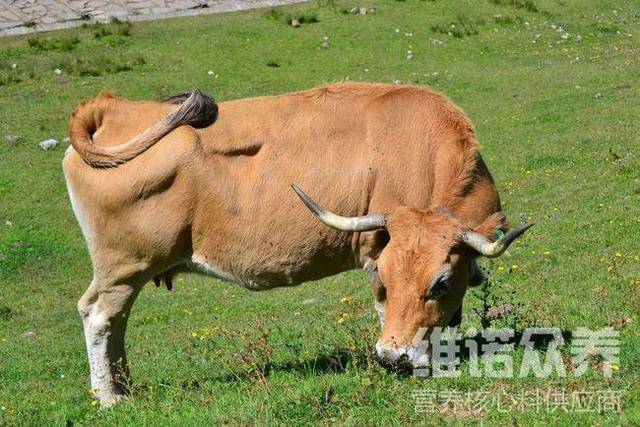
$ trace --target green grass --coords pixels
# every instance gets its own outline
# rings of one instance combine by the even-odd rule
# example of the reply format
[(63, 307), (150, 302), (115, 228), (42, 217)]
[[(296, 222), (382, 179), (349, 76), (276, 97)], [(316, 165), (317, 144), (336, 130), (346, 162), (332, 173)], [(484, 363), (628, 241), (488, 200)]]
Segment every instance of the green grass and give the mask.
[[(272, 20), (260, 11), (150, 22), (123, 26), (81, 28), (43, 35), (3, 39), (0, 48), (0, 404), (0, 424), (105, 424), (300, 423), (405, 423), (632, 424), (640, 422), (639, 352), (640, 264), (640, 84), (638, 7), (631, 1), (379, 1), (375, 15), (343, 14), (356, 4), (327, 2), (285, 9)], [(147, 286), (134, 307), (127, 336), (136, 400), (101, 412), (89, 395), (88, 368), (76, 302), (90, 281), (90, 261), (68, 202), (60, 164), (65, 147), (44, 153), (36, 144), (47, 137), (65, 138), (68, 115), (77, 104), (109, 89), (131, 99), (157, 99), (197, 86), (220, 101), (265, 94), (277, 94), (347, 79), (425, 85), (448, 94), (474, 121), (483, 154), (501, 193), (504, 210), (516, 225), (521, 214), (539, 224), (503, 258), (483, 262), (498, 285), (490, 304), (511, 304), (514, 308), (494, 324), (556, 326), (569, 331), (579, 326), (599, 328), (615, 323), (622, 343), (620, 368), (610, 380), (595, 372), (580, 378), (519, 379), (461, 378), (418, 379), (387, 372), (370, 358), (378, 330), (365, 275), (358, 270), (296, 288), (257, 294), (214, 280), (190, 276), (177, 282), (175, 293)], [(501, 412), (493, 408), (477, 416), (460, 410), (427, 415), (414, 412), (413, 390), (429, 389), (517, 394), (531, 389), (622, 390), (622, 413)], [(462, 328), (481, 327), (482, 293), (466, 297)], [(431, 30), (461, 19), (474, 30), (461, 37)], [(315, 16), (319, 22), (296, 29), (286, 25), (285, 16)], [(25, 137), (16, 145), (3, 142), (9, 133)], [(627, 317), (633, 321), (623, 326), (618, 320)], [(330, 48), (320, 48), (325, 35)]]

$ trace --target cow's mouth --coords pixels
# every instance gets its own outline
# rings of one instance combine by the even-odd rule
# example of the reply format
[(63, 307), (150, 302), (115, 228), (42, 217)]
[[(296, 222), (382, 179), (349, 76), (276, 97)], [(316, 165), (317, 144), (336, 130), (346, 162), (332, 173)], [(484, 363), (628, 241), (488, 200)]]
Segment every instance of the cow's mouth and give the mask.
[(388, 348), (383, 346), (378, 343), (376, 347), (377, 360), (382, 366), (391, 371), (401, 373), (410, 373), (415, 369), (421, 369), (428, 365), (429, 355), (421, 348), (413, 346), (398, 348)]
[(382, 366), (389, 371), (402, 375), (411, 375), (414, 367), (409, 358), (406, 354), (394, 361), (391, 361), (385, 358), (377, 357), (378, 362)]

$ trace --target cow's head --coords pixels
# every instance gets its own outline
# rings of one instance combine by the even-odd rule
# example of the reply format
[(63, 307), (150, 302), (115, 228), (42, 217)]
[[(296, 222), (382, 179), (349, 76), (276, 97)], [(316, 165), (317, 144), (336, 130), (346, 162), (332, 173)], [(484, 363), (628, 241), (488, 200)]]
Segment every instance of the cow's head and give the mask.
[[(475, 260), (478, 256), (497, 257), (503, 254), (510, 244), (534, 224), (527, 224), (504, 234), (502, 230), (506, 227), (506, 220), (501, 212), (494, 213), (473, 229), (467, 226), (447, 210), (438, 208), (426, 211), (404, 207), (399, 207), (389, 214), (375, 214), (358, 217), (343, 217), (322, 209), (294, 184), (294, 190), (306, 205), (320, 221), (335, 229), (348, 232), (363, 232), (386, 228), (390, 238), (377, 260), (377, 273), (384, 288), (381, 292), (376, 292), (376, 307), (384, 319), (381, 335), (376, 345), (377, 354), (383, 363), (393, 365), (405, 360), (417, 366), (420, 355), (418, 342), (436, 326), (446, 326), (460, 307), (469, 282), (476, 269)], [(492, 241), (495, 235), (503, 235), (499, 239)], [(422, 336), (417, 336), (420, 330)]]

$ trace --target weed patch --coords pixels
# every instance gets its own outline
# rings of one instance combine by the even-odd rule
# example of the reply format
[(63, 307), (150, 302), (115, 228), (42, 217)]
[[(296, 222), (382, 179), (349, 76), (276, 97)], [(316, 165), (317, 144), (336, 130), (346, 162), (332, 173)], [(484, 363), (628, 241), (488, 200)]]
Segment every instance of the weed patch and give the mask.
[(302, 12), (285, 14), (281, 11), (277, 9), (273, 8), (266, 12), (263, 16), (268, 19), (282, 22), (289, 25), (295, 20), (302, 24), (308, 24), (321, 22), (316, 12)]
[(66, 52), (74, 50), (80, 42), (80, 38), (76, 35), (70, 35), (72, 36), (60, 37), (44, 37), (40, 36), (27, 38), (28, 45), (35, 50), (41, 52), (47, 52), (51, 51)]
[(452, 36), (458, 38), (462, 38), (470, 36), (479, 34), (478, 27), (484, 25), (485, 21), (481, 18), (474, 20), (471, 19), (464, 14), (458, 14), (453, 21), (447, 23), (435, 24), (431, 26), (431, 32)]
[(536, 4), (531, 0), (490, 0), (490, 2), (496, 5), (504, 5), (511, 6), (517, 8), (524, 9), (531, 12), (538, 12), (539, 10)]
[(112, 74), (126, 71), (130, 71), (137, 67), (144, 65), (146, 62), (143, 56), (139, 55), (131, 57), (120, 54), (112, 55), (105, 53), (99, 53), (97, 54), (89, 54), (78, 57), (71, 57), (64, 61), (58, 62), (58, 67), (66, 71), (67, 73), (79, 76), (92, 76), (94, 77), (108, 74)]

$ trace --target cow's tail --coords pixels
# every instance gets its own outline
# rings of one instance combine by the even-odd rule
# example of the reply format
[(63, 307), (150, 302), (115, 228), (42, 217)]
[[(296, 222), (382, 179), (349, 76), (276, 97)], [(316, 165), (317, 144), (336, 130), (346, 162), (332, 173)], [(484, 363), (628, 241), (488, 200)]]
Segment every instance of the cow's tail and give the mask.
[(134, 158), (149, 148), (174, 129), (182, 125), (190, 125), (197, 128), (205, 127), (214, 122), (217, 117), (217, 106), (212, 98), (196, 89), (187, 94), (180, 94), (165, 101), (180, 105), (176, 110), (143, 132), (127, 142), (117, 146), (107, 147), (101, 147), (94, 144), (92, 140), (93, 133), (99, 128), (106, 110), (115, 105), (119, 100), (112, 96), (104, 95), (92, 101), (77, 108), (71, 116), (69, 133), (72, 146), (87, 164), (97, 168), (110, 168), (124, 163)]

